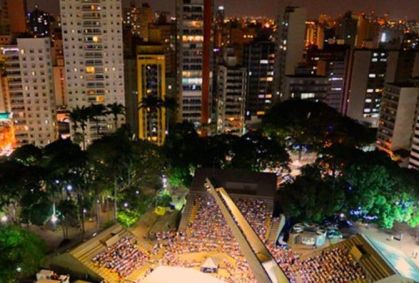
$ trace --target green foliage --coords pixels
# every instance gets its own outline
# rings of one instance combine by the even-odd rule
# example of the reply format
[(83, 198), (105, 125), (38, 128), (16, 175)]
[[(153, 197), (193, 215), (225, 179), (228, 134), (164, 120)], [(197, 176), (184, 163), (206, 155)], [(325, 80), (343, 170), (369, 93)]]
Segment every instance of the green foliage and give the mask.
[(138, 221), (139, 217), (139, 216), (135, 211), (125, 210), (121, 210), (123, 211), (119, 211), (117, 217), (118, 222), (125, 227), (130, 227)]
[(332, 179), (321, 176), (319, 168), (313, 166), (307, 166), (302, 169), (302, 175), (298, 176), (292, 184), (285, 185), (280, 191), (280, 203), (286, 215), (298, 221), (311, 222), (319, 223), (327, 217), (332, 216), (340, 212), (344, 204), (344, 192), (341, 186), (334, 186)]
[(0, 274), (1, 282), (17, 282), (20, 278), (24, 278), (33, 274), (38, 271), (38, 269), (45, 255), (45, 245), (37, 236), (17, 226), (0, 226), (0, 255), (1, 253), (0, 262)]
[(170, 204), (172, 200), (172, 198), (169, 193), (165, 190), (161, 191), (163, 192), (158, 193), (155, 199), (155, 206), (168, 207)]
[(132, 190), (129, 190), (123, 194), (119, 203), (120, 204), (120, 208), (118, 212), (117, 218), (118, 222), (125, 226), (125, 227), (129, 227), (136, 223), (139, 219), (148, 209), (152, 207), (153, 201), (153, 197), (145, 195), (139, 192), (137, 195), (137, 191), (133, 192)]
[(79, 222), (77, 213), (78, 209), (76, 202), (70, 199), (66, 199), (61, 201), (60, 201), (57, 207), (58, 218), (60, 219), (60, 222), (67, 226), (76, 226)]

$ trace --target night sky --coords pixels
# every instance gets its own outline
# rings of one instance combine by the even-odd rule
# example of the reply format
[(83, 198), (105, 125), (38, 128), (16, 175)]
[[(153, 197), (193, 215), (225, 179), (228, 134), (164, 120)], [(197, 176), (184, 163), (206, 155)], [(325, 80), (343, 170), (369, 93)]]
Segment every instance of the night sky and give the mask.
[[(267, 16), (274, 17), (281, 8), (287, 5), (294, 5), (307, 7), (309, 12), (309, 16), (317, 18), (320, 13), (325, 13), (334, 16), (341, 14), (348, 10), (356, 11), (369, 11), (374, 10), (376, 14), (381, 15), (387, 12), (390, 14), (390, 17), (399, 18), (418, 19), (419, 5), (419, 0), (215, 0), (216, 4), (225, 6), (227, 15), (235, 15)], [(54, 13), (58, 13), (58, 4), (59, 0), (28, 0), (28, 5), (30, 10), (36, 2), (41, 8)], [(148, 1), (156, 11), (170, 11), (174, 16), (174, 8), (176, 0), (150, 0)], [(137, 4), (143, 2), (142, 0), (136, 0)], [(126, 4), (132, 0), (123, 0)]]

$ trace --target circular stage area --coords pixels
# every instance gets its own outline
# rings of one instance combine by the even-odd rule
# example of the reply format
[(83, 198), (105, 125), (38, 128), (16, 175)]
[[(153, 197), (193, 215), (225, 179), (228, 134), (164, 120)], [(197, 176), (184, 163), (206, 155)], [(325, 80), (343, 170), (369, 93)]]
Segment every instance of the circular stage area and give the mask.
[(225, 282), (214, 277), (208, 274), (206, 274), (191, 268), (187, 268), (164, 266), (158, 267), (145, 278), (141, 283), (165, 283), (169, 282), (174, 283), (197, 283), (195, 282), (204, 283), (225, 283)]

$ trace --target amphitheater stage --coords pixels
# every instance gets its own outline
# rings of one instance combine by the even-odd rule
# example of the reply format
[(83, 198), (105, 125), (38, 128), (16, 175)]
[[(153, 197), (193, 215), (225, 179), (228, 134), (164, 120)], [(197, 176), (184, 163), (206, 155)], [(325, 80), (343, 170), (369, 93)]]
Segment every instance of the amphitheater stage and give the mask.
[(214, 277), (208, 274), (206, 274), (191, 268), (187, 268), (164, 266), (158, 267), (152, 272), (143, 280), (140, 282), (145, 283), (197, 283), (195, 282), (204, 283), (225, 283), (225, 282)]

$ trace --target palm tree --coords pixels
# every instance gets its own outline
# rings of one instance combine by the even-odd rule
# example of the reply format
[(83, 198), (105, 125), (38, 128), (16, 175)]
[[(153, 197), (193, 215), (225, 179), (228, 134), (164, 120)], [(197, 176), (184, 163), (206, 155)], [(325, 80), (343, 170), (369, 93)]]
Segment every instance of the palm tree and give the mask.
[[(138, 106), (138, 109), (144, 108), (149, 112), (154, 112), (163, 108), (165, 108), (168, 112), (175, 109), (177, 105), (176, 100), (170, 97), (165, 98), (164, 100), (160, 98), (153, 96), (149, 95), (149, 96), (144, 97)], [(166, 114), (167, 128), (168, 130), (169, 128), (169, 114)]]
[(125, 113), (125, 108), (122, 104), (116, 103), (111, 103), (113, 104), (109, 104), (106, 106), (108, 110), (107, 113), (108, 114), (113, 116), (113, 118), (115, 125), (115, 131), (118, 127), (118, 115), (124, 115)]
[(79, 127), (81, 128), (82, 132), (82, 140), (83, 150), (86, 150), (85, 133), (89, 116), (88, 114), (88, 110), (89, 109), (84, 106), (81, 107), (77, 106), (70, 111), (70, 119), (73, 123), (73, 131), (76, 133)]
[(106, 107), (102, 104), (92, 104), (87, 108), (88, 110), (88, 117), (95, 122), (97, 134), (98, 138), (99, 137), (101, 133), (100, 132), (100, 125), (99, 127), (100, 117), (101, 117), (105, 116), (107, 112), (106, 111)]

